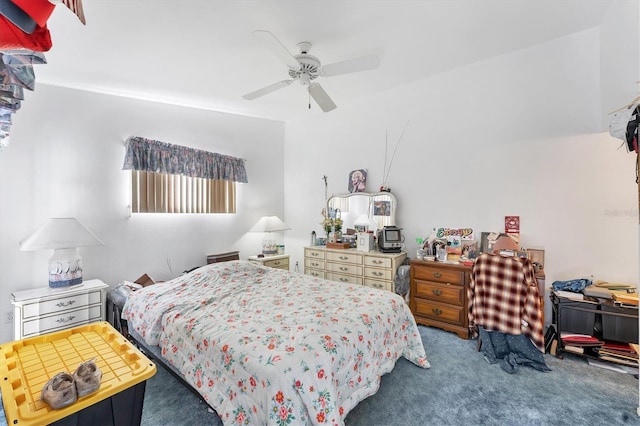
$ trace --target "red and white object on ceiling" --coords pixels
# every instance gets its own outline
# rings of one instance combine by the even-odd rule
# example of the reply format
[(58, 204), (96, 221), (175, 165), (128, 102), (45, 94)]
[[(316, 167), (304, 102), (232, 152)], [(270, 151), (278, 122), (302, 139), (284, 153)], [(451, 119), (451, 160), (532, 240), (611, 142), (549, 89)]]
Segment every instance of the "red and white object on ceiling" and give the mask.
[(46, 60), (43, 53), (50, 50), (52, 46), (51, 38), (47, 26), (47, 22), (57, 4), (61, 3), (73, 12), (84, 25), (86, 22), (82, 6), (82, 0), (0, 0), (0, 149), (8, 145), (11, 122), (11, 115), (19, 109), (21, 102), (24, 98), (23, 89), (34, 90), (35, 84), (34, 64), (45, 64)]

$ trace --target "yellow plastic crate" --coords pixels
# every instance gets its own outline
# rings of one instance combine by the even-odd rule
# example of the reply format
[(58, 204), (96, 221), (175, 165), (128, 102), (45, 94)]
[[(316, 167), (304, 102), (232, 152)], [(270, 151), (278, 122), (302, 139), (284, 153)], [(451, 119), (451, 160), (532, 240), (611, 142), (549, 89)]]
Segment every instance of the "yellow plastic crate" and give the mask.
[[(8, 342), (0, 345), (0, 387), (5, 412), (8, 424), (24, 426), (49, 424), (78, 412), (147, 380), (155, 374), (156, 366), (130, 342), (120, 334), (107, 322), (99, 322), (12, 342)], [(45, 402), (40, 399), (42, 389), (46, 382), (58, 372), (66, 371), (72, 374), (80, 363), (93, 358), (103, 373), (99, 390), (93, 393), (80, 398), (72, 404), (61, 409), (54, 410)]]

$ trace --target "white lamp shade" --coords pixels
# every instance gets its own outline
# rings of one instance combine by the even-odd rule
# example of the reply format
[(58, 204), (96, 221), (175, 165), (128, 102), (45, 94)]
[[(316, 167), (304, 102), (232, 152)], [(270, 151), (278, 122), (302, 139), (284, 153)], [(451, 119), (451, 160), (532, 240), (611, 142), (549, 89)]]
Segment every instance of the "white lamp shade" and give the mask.
[(276, 216), (263, 216), (250, 230), (250, 232), (271, 232), (289, 230), (292, 229), (287, 225), (280, 219)]
[(100, 245), (105, 244), (75, 218), (51, 218), (20, 243), (21, 250), (37, 250), (74, 248), (83, 246)]

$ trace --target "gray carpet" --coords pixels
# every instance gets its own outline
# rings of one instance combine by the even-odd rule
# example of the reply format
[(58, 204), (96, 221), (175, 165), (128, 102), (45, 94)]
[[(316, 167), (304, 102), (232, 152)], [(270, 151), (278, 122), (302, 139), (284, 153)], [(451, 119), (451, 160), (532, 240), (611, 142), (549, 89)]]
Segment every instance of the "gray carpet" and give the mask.
[[(418, 326), (432, 368), (424, 370), (401, 358), (392, 372), (383, 377), (378, 393), (364, 400), (349, 413), (345, 421), (348, 426), (401, 425), (584, 425), (640, 424), (640, 418), (636, 412), (638, 405), (638, 380), (632, 375), (590, 366), (585, 359), (567, 354), (563, 360), (546, 354), (545, 359), (552, 372), (545, 373), (523, 366), (512, 376), (501, 370), (499, 364), (489, 365), (476, 349), (476, 342), (460, 339), (455, 334), (428, 327)], [(142, 422), (143, 426), (162, 425), (222, 425), (221, 419), (196, 396), (186, 389), (159, 365), (157, 374), (147, 381)]]

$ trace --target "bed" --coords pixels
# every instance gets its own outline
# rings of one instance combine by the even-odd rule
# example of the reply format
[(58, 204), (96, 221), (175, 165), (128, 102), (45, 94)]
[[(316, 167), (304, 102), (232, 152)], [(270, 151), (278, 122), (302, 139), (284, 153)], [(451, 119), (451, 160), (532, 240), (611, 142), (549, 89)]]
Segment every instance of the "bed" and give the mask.
[(122, 315), (143, 346), (156, 347), (163, 359), (218, 413), (224, 424), (344, 424), (345, 415), (359, 402), (378, 391), (381, 376), (391, 371), (400, 355), (422, 368), (428, 368), (429, 364), (414, 318), (402, 297), (391, 292), (319, 279), (307, 275), (270, 268), (246, 261), (232, 261), (204, 266), (178, 278), (133, 292), (125, 303)]

